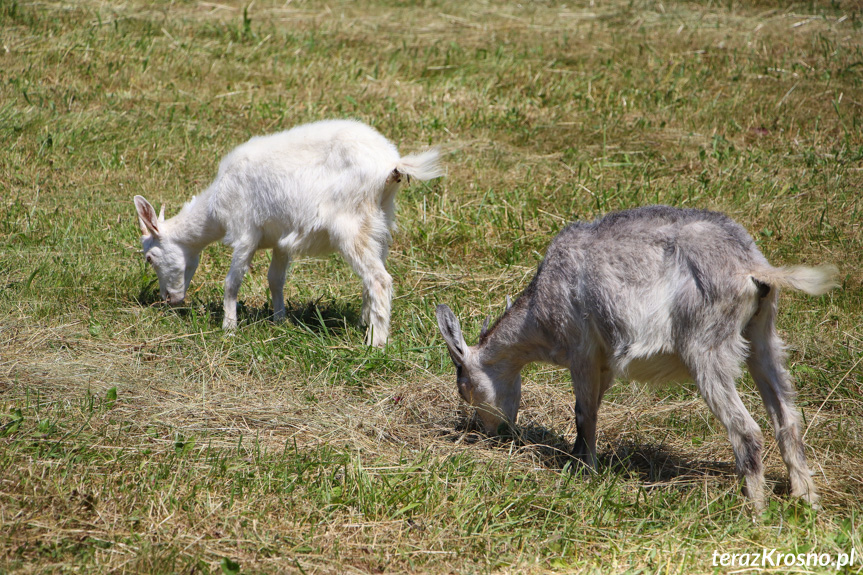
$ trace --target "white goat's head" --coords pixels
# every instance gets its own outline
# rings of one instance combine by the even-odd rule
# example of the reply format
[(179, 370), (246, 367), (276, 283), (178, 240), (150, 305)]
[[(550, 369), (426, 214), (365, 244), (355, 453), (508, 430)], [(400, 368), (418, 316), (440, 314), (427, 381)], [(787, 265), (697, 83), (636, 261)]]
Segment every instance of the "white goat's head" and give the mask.
[(164, 218), (164, 205), (158, 217), (152, 205), (142, 196), (136, 195), (134, 201), (142, 234), (142, 243), (145, 260), (151, 264), (156, 272), (159, 282), (160, 297), (170, 305), (183, 305), (188, 287), (199, 261), (199, 255), (191, 252), (172, 239)]
[[(493, 435), (500, 433), (502, 426), (515, 423), (520, 403), (521, 393), (520, 368), (513, 369), (506, 361), (484, 361), (483, 354), (485, 343), (482, 336), (479, 345), (469, 346), (465, 343), (459, 323), (453, 312), (445, 305), (437, 305), (436, 312), (438, 326), (446, 342), (450, 356), (456, 368), (456, 378), (459, 395), (469, 404), (476, 407), (485, 432)], [(482, 329), (484, 336), (486, 327)]]

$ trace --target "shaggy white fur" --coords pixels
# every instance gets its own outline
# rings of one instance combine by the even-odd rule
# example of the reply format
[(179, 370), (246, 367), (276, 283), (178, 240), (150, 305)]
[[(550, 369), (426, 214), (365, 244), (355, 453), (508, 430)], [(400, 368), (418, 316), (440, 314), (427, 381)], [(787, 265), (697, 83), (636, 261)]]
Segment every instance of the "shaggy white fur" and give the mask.
[(318, 256), (339, 251), (363, 281), (362, 319), (368, 327), (367, 343), (382, 347), (388, 340), (393, 280), (384, 267), (395, 224), (395, 195), (401, 183), (413, 178), (425, 181), (442, 175), (437, 149), (401, 158), (395, 146), (373, 128), (353, 120), (331, 120), (302, 125), (281, 133), (252, 138), (223, 157), (215, 181), (200, 196), (192, 198), (176, 216), (165, 221), (141, 195), (133, 198), (141, 226), (144, 255), (158, 274), (161, 297), (174, 306), (182, 303), (205, 246), (221, 239), (234, 250), (225, 284), (223, 329), (236, 328), (237, 293), (256, 249), (274, 250), (268, 274), (275, 320), (285, 318), (284, 287), (286, 272), (292, 258), (303, 255)]

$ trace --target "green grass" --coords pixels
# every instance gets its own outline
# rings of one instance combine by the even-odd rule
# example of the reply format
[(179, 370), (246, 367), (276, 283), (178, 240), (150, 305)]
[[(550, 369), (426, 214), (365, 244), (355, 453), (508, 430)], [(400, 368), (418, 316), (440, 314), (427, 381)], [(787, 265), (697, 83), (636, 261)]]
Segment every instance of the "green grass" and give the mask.
[[(863, 553), (863, 402), (863, 194), (863, 11), (853, 2), (507, 3), (427, 2), (73, 3), (0, 0), (0, 356), (0, 572), (571, 572), (725, 572), (710, 557), (718, 552)], [(843, 288), (820, 298), (783, 293), (779, 320), (804, 415), (809, 458), (825, 507), (817, 513), (789, 498), (787, 479), (763, 408), (748, 375), (738, 389), (767, 436), (765, 461), (771, 494), (768, 511), (754, 522), (733, 473), (733, 456), (722, 428), (690, 386), (654, 389), (617, 384), (600, 412), (601, 472), (588, 478), (571, 473), (568, 455), (575, 433), (567, 372), (539, 365), (527, 368), (520, 426), (513, 437), (492, 439), (476, 433), (455, 391), (453, 370), (434, 322), (434, 305), (452, 305), (473, 342), (485, 315), (495, 315), (527, 285), (551, 237), (568, 222), (651, 202), (722, 210), (743, 223), (774, 264), (838, 264)], [(374, 125), (405, 153), (440, 144), (445, 152), (447, 178), (406, 188), (399, 195), (399, 226), (388, 263), (396, 287), (391, 343), (385, 351), (367, 350), (359, 327), (360, 283), (338, 257), (295, 262), (286, 289), (291, 320), (277, 326), (268, 321), (267, 254), (258, 255), (241, 291), (240, 330), (230, 338), (220, 331), (222, 287), (230, 256), (222, 245), (207, 248), (184, 310), (158, 306), (156, 276), (142, 261), (132, 196), (140, 193), (171, 214), (213, 179), (220, 156), (251, 136), (331, 117), (354, 117)]]

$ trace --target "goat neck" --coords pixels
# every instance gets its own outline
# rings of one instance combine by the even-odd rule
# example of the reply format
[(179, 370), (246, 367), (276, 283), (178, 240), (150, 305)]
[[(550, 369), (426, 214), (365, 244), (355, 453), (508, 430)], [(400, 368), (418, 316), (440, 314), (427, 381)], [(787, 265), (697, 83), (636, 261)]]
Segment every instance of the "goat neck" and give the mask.
[(165, 222), (165, 226), (172, 240), (178, 244), (194, 252), (200, 252), (208, 245), (224, 237), (225, 229), (213, 216), (207, 205), (207, 199), (208, 193), (199, 197), (195, 197), (183, 207), (179, 213)]
[(531, 298), (529, 294), (523, 294), (504, 313), (489, 330), (483, 332), (478, 343), (475, 347), (480, 362), (485, 365), (495, 365), (500, 372), (516, 374), (527, 364), (533, 362), (556, 363), (555, 358), (554, 346), (545, 332), (537, 321), (531, 305)]

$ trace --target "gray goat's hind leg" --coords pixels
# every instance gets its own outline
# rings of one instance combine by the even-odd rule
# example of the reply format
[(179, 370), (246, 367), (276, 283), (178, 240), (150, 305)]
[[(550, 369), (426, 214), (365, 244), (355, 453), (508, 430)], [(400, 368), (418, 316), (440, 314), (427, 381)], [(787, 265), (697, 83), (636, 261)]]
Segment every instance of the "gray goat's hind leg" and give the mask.
[(763, 437), (760, 428), (745, 407), (735, 387), (735, 376), (738, 370), (736, 357), (733, 352), (721, 348), (702, 352), (696, 362), (690, 362), (690, 372), (694, 375), (697, 387), (709, 408), (725, 427), (735, 455), (737, 473), (745, 479), (746, 493), (757, 512), (764, 509), (765, 483), (762, 460)]
[(746, 361), (750, 372), (757, 386), (772, 423), (781, 455), (788, 469), (791, 483), (791, 495), (802, 498), (816, 508), (819, 498), (806, 459), (800, 426), (799, 412), (794, 403), (795, 392), (789, 375), (784, 367), (784, 357), (783, 346), (774, 326), (775, 309), (775, 295), (771, 294), (766, 298), (762, 299), (760, 312), (754, 316), (747, 327), (747, 336), (750, 341), (750, 352)]

